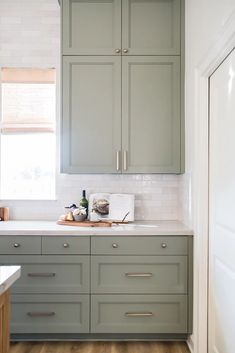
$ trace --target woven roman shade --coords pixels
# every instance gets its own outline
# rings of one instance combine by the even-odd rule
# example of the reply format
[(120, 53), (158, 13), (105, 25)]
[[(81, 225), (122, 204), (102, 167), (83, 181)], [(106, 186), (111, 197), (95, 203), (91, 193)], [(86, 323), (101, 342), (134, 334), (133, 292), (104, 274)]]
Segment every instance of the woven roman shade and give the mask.
[(1, 69), (2, 110), (1, 119), (1, 130), (3, 133), (24, 132), (53, 132), (55, 129), (55, 69), (53, 68), (48, 69), (26, 68), (5, 68), (7, 67)]

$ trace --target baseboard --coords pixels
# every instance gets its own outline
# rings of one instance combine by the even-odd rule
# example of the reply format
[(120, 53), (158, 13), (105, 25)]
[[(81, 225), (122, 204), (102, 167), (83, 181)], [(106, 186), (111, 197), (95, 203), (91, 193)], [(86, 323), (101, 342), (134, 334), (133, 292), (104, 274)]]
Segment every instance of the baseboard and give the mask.
[(191, 353), (194, 353), (194, 343), (191, 335), (187, 340), (186, 342)]
[(187, 341), (188, 336), (184, 334), (97, 334), (92, 333), (88, 334), (11, 334), (11, 342), (18, 341)]

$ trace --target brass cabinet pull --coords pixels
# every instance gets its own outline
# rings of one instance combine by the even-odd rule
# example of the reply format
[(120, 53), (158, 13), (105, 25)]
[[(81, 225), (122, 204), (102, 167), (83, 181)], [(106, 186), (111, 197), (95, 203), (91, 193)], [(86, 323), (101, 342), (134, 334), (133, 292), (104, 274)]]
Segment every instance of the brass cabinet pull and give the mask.
[(119, 171), (120, 169), (120, 151), (117, 151), (116, 154), (116, 170)]
[(115, 48), (115, 53), (120, 53), (121, 51), (120, 47), (119, 49), (118, 47), (116, 50)]
[(148, 277), (148, 278), (153, 276), (153, 274), (151, 273), (125, 273), (125, 276), (128, 277)]
[(123, 168), (125, 172), (127, 169), (127, 152), (125, 149), (123, 152)]
[(55, 312), (28, 312), (27, 315), (31, 317), (48, 317), (55, 316)]
[(56, 275), (56, 273), (28, 273), (28, 277), (55, 277)]
[(154, 315), (152, 312), (126, 312), (125, 315), (127, 317), (150, 317)]
[(69, 246), (69, 244), (68, 243), (64, 243), (63, 246), (64, 248), (68, 248)]
[(19, 248), (20, 246), (20, 244), (18, 243), (14, 243), (13, 246), (15, 248)]
[(161, 246), (161, 247), (165, 249), (167, 246), (167, 244), (166, 243), (162, 243)]
[(126, 47), (124, 50), (123, 48), (123, 53), (128, 53), (128, 49)]

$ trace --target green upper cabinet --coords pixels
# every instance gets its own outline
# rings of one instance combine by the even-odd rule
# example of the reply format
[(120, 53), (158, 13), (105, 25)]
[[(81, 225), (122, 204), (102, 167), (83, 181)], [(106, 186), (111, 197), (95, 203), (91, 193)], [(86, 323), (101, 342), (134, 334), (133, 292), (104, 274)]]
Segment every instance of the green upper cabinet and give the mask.
[(62, 0), (62, 51), (63, 55), (112, 55), (116, 53), (116, 50), (121, 48), (121, 0)]
[(122, 139), (123, 161), (123, 173), (180, 173), (181, 163), (181, 136), (180, 129), (181, 125), (180, 110), (180, 58), (177, 56), (128, 56), (123, 58), (122, 63)]
[(62, 20), (63, 28), (63, 55), (138, 55), (180, 55), (180, 24), (181, 20), (180, 11), (180, 0), (62, 0), (63, 12)]
[(180, 55), (180, 31), (181, 25), (180, 0), (122, 0), (122, 52), (131, 55)]
[(182, 173), (184, 169), (184, 30), (184, 0), (62, 0), (62, 60), (63, 64), (62, 83), (62, 144), (61, 148), (62, 154), (61, 172), (69, 173)]
[(65, 56), (63, 59), (63, 96), (62, 143), (62, 172), (71, 173), (115, 173), (120, 172), (119, 158), (121, 147), (121, 78), (120, 74), (121, 70), (121, 58), (113, 56)]
[(180, 173), (181, 159), (180, 78), (180, 59), (176, 56), (127, 56), (122, 58), (122, 71), (121, 67), (121, 58), (113, 56), (65, 56), (63, 60), (63, 110), (62, 143), (63, 148), (62, 171), (70, 173), (129, 173)]

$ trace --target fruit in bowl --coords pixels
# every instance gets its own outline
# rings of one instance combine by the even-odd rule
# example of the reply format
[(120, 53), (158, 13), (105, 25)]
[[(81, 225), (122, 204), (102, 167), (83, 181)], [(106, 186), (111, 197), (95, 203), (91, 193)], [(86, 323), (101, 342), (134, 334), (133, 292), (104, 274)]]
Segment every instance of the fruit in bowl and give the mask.
[(75, 221), (80, 221), (80, 222), (85, 220), (87, 216), (86, 209), (86, 208), (81, 206), (76, 208), (73, 211), (73, 217)]

